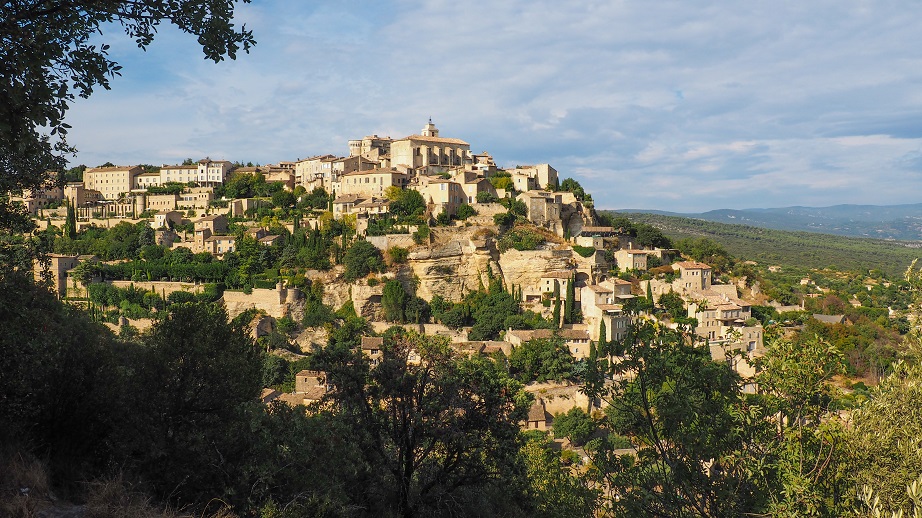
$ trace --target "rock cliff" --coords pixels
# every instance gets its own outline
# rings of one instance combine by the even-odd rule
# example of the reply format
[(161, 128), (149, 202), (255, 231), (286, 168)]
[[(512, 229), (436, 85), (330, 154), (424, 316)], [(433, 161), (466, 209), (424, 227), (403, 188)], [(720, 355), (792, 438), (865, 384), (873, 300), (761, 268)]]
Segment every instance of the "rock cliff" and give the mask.
[(513, 285), (530, 287), (538, 285), (542, 276), (548, 272), (570, 269), (574, 264), (573, 251), (568, 249), (562, 250), (546, 250), (520, 251), (511, 249), (500, 255), (499, 260), (500, 270), (507, 288)]
[(452, 301), (460, 301), (467, 292), (476, 290), (482, 285), (486, 286), (488, 265), (498, 274), (499, 266), (492, 256), (491, 247), (486, 241), (456, 240), (435, 248), (415, 251), (409, 255), (407, 263), (400, 268), (397, 277), (408, 287), (417, 282), (416, 295), (429, 301), (436, 294)]

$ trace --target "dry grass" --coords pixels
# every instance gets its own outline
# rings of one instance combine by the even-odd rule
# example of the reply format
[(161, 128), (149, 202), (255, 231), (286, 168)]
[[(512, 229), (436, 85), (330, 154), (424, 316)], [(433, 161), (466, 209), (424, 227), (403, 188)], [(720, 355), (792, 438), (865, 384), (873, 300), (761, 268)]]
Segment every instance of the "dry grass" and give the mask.
[(153, 506), (150, 498), (143, 493), (134, 489), (133, 485), (124, 480), (120, 475), (111, 479), (96, 481), (87, 484), (87, 493), (86, 514), (87, 518), (172, 518), (177, 516), (170, 512), (163, 512)]
[(238, 518), (223, 501), (215, 500), (208, 503), (203, 512), (194, 514), (165, 510), (153, 503), (151, 498), (122, 476), (86, 483), (86, 504), (82, 506), (56, 500), (52, 493), (45, 464), (25, 451), (11, 446), (0, 447), (0, 518), (33, 518), (40, 514), (47, 516), (72, 516), (75, 512), (86, 518)]
[(48, 477), (44, 464), (33, 456), (18, 449), (10, 447), (0, 450), (0, 516), (15, 518), (24, 518), (33, 516), (35, 511), (37, 502), (49, 496), (49, 484)]
[(169, 509), (161, 509), (152, 503), (151, 498), (120, 476), (111, 479), (88, 483), (86, 510), (85, 518), (237, 518), (236, 514), (222, 500), (214, 499), (205, 506), (205, 510), (198, 514), (190, 514), (186, 512), (179, 512)]

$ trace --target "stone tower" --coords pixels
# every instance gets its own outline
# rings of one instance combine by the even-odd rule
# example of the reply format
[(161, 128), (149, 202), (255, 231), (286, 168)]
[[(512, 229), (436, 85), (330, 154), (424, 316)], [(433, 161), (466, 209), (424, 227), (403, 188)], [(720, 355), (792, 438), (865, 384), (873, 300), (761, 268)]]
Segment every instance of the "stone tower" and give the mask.
[(432, 122), (431, 117), (426, 125), (421, 131), (421, 135), (425, 137), (439, 137), (439, 131)]

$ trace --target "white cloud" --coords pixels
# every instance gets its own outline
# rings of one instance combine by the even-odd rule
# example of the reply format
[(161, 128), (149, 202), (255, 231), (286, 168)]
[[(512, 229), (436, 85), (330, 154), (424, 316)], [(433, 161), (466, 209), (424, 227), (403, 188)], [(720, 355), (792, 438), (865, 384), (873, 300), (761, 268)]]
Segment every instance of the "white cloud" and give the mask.
[(922, 48), (912, 45), (921, 16), (901, 2), (717, 3), (610, 1), (583, 2), (402, 0), (386, 3), (352, 1), (343, 3), (262, 2), (241, 6), (240, 17), (260, 41), (251, 54), (217, 65), (203, 61), (193, 39), (165, 29), (146, 55), (113, 32), (113, 55), (125, 65), (125, 77), (113, 80), (113, 90), (76, 103), (70, 119), (81, 162), (160, 162), (207, 154), (263, 163), (320, 153), (346, 153), (346, 139), (376, 133), (397, 137), (416, 132), (430, 115), (445, 135), (465, 138), (476, 151), (489, 150), (501, 164), (547, 162), (584, 183), (602, 207), (640, 207), (689, 210), (806, 204), (915, 202), (922, 159), (922, 97), (916, 86), (922, 78)]

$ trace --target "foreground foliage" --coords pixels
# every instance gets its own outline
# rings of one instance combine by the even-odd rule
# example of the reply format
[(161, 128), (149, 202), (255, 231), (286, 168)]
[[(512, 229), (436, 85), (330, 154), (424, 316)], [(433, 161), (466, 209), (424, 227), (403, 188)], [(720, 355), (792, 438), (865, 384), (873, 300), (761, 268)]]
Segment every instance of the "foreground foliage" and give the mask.
[[(594, 353), (596, 380), (585, 389), (609, 404), (605, 412), (574, 410), (559, 416), (553, 430), (581, 447), (591, 462), (581, 463), (581, 454), (556, 451), (542, 433), (519, 431), (531, 399), (501, 361), (481, 356), (457, 357), (443, 340), (395, 329), (386, 333), (381, 362), (373, 368), (356, 348), (368, 324), (347, 307), (329, 317), (330, 344), (307, 359), (290, 362), (271, 361), (248, 336), (240, 320), (229, 323), (222, 307), (196, 299), (171, 300), (150, 332), (119, 338), (62, 303), (23, 274), (0, 276), (0, 373), (0, 440), (48, 462), (53, 486), (80, 496), (83, 481), (123, 477), (133, 488), (142, 488), (156, 502), (201, 511), (211, 499), (220, 499), (242, 516), (591, 516), (599, 513), (615, 516), (844, 516), (875, 506), (881, 511), (912, 508), (914, 497), (904, 487), (918, 477), (920, 356), (911, 342), (894, 370), (855, 412), (851, 430), (838, 421), (839, 393), (830, 380), (844, 370), (844, 354), (825, 340), (770, 342), (760, 368), (757, 393), (744, 392), (744, 381), (723, 362), (712, 362), (708, 347), (685, 333), (642, 321), (622, 342), (604, 342)], [(332, 392), (309, 413), (278, 403), (265, 406), (257, 400), (260, 386), (283, 383), (301, 368), (326, 370)]]

